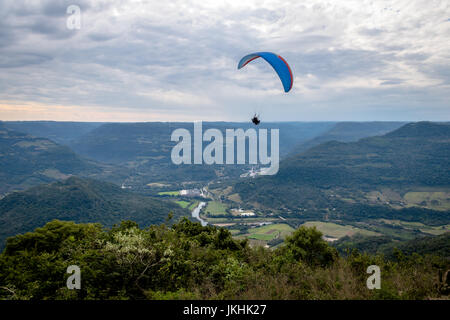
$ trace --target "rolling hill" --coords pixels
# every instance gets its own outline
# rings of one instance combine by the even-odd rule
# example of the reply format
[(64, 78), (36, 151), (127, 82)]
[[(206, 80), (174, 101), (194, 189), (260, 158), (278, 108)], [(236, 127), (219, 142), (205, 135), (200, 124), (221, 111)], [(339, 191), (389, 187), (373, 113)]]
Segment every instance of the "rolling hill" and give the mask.
[(283, 162), (283, 166), (276, 178), (284, 181), (293, 180), (302, 184), (325, 186), (339, 186), (346, 187), (352, 184), (356, 184), (360, 187), (378, 185), (417, 185), (432, 186), (436, 185), (449, 186), (450, 182), (449, 160), (450, 156), (450, 125), (423, 122), (408, 124), (395, 131), (382, 136), (365, 138), (353, 143), (345, 143), (333, 141), (322, 144), (309, 150), (304, 154), (293, 156)]
[(395, 241), (389, 237), (378, 237), (357, 235), (352, 237), (345, 236), (332, 244), (336, 248), (343, 254), (347, 253), (347, 249), (354, 249), (371, 254), (382, 253), (389, 258), (393, 258), (395, 255), (395, 249), (399, 250), (404, 254), (410, 255), (414, 253), (422, 255), (429, 254), (438, 255), (450, 260), (450, 232), (446, 232), (446, 233), (436, 236), (419, 237), (408, 241)]
[(100, 179), (119, 183), (128, 176), (129, 172), (124, 168), (100, 163), (81, 157), (66, 146), (58, 144), (49, 139), (32, 136), (28, 134), (15, 131), (8, 128), (0, 121), (0, 197), (9, 192), (16, 190), (21, 190), (44, 183), (48, 183), (53, 181), (67, 178), (72, 175), (82, 176)]
[[(101, 161), (115, 163), (122, 163), (146, 157), (151, 158), (170, 157), (170, 149), (176, 144), (170, 141), (170, 136), (173, 131), (178, 128), (185, 128), (193, 133), (193, 123), (184, 122), (175, 123), (165, 122), (149, 122), (147, 123), (112, 123), (104, 124), (73, 141), (70, 146), (77, 152), (90, 158)], [(226, 129), (230, 129), (241, 128), (245, 130), (250, 128), (261, 129), (280, 129), (280, 153), (283, 155), (289, 153), (294, 145), (312, 138), (330, 128), (335, 123), (329, 122), (316, 122), (309, 123), (295, 122), (263, 123), (256, 128), (253, 124), (245, 123), (221, 122), (203, 122), (203, 132), (210, 128), (215, 128), (220, 130), (224, 135)]]
[(173, 212), (176, 219), (182, 216), (189, 216), (189, 212), (175, 203), (135, 194), (110, 183), (75, 177), (71, 177), (63, 181), (59, 181), (49, 184), (36, 186), (24, 191), (12, 193), (0, 200), (0, 241), (3, 245), (7, 237), (33, 230), (54, 219), (73, 221), (78, 223), (97, 222), (109, 227), (124, 220), (134, 220), (143, 227), (152, 224), (158, 224), (164, 222), (169, 212)]
[[(346, 143), (333, 141), (316, 146), (303, 153), (291, 156), (280, 163), (280, 169), (277, 175), (249, 179), (234, 185), (234, 190), (244, 202), (274, 209), (286, 209), (301, 216), (321, 212), (325, 215), (356, 214), (361, 218), (365, 213), (373, 217), (382, 210), (382, 206), (388, 205), (388, 211), (393, 209), (414, 210), (403, 203), (401, 197), (407, 191), (420, 190), (448, 190), (450, 186), (450, 125), (426, 122), (407, 124), (400, 128), (383, 136), (365, 138), (355, 142)], [(375, 196), (375, 203), (367, 196), (371, 192), (388, 193), (386, 190), (399, 196), (397, 207), (392, 207), (388, 200), (381, 202), (383, 195)], [(374, 211), (374, 207), (368, 204), (377, 204), (380, 208)], [(450, 221), (449, 210), (446, 215)]]
[(341, 122), (337, 123), (329, 130), (311, 139), (296, 146), (290, 153), (293, 154), (298, 154), (320, 144), (331, 141), (348, 142), (353, 142), (363, 138), (382, 135), (397, 129), (407, 123), (403, 122), (378, 122)]
[[(232, 176), (237, 177), (250, 166), (246, 165), (225, 166), (221, 165), (187, 165), (177, 166), (172, 164), (170, 157), (172, 148), (176, 143), (171, 141), (170, 137), (172, 132), (178, 128), (184, 128), (190, 131), (193, 137), (193, 123), (150, 122), (152, 123), (112, 123), (104, 124), (77, 139), (70, 144), (71, 148), (81, 155), (99, 161), (115, 164), (125, 165), (133, 170), (133, 185), (144, 185), (148, 183), (161, 181), (170, 182), (197, 181), (208, 181), (225, 176)], [(257, 127), (270, 129), (275, 128), (280, 130), (280, 155), (287, 155), (292, 147), (300, 142), (305, 141), (323, 132), (334, 124), (329, 122), (317, 123), (284, 122), (286, 123), (264, 123)], [(210, 128), (219, 129), (224, 135), (226, 129), (241, 128), (245, 130), (256, 127), (252, 124), (248, 123), (214, 122), (203, 122), (203, 132)]]
[(95, 164), (79, 157), (69, 148), (65, 146), (59, 145), (52, 141), (44, 138), (39, 138), (15, 131), (9, 129), (0, 123), (0, 194), (19, 189), (24, 189), (31, 186), (52, 181), (58, 179), (67, 178), (70, 174), (91, 173), (98, 173), (102, 170)]

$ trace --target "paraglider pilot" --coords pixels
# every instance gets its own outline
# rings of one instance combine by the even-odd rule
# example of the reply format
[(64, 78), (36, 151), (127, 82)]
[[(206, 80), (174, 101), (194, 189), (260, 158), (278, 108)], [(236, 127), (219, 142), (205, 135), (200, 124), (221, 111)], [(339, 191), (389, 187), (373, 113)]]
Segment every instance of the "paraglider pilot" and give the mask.
[(253, 118), (250, 120), (256, 125), (257, 125), (261, 122), (260, 121), (257, 115), (255, 114)]

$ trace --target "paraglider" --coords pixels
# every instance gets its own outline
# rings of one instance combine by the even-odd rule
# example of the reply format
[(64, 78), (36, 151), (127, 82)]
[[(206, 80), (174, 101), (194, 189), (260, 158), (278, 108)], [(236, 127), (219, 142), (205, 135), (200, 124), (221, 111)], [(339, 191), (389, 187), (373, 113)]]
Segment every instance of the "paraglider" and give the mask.
[(238, 69), (242, 68), (250, 62), (256, 59), (261, 57), (271, 65), (274, 69), (278, 75), (282, 83), (285, 92), (289, 92), (291, 90), (293, 83), (293, 75), (290, 67), (284, 58), (279, 55), (269, 52), (256, 52), (258, 53), (253, 53), (245, 56), (241, 59), (238, 65)]
[[(284, 58), (279, 55), (275, 54), (271, 52), (257, 52), (245, 56), (241, 59), (238, 65), (238, 69), (240, 69), (247, 65), (250, 62), (258, 58), (262, 58), (270, 64), (276, 72), (280, 79), (282, 83), (285, 93), (289, 92), (292, 88), (293, 84), (293, 75), (290, 67)], [(257, 125), (260, 123), (259, 117), (255, 114), (253, 118), (251, 119), (254, 124)]]
[(257, 125), (261, 122), (260, 121), (257, 115), (255, 114), (252, 119), (251, 119), (254, 124)]

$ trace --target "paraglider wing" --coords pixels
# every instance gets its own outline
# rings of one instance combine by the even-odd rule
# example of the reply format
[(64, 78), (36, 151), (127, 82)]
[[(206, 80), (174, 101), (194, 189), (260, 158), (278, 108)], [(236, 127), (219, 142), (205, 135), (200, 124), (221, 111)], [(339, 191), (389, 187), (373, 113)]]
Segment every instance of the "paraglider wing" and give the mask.
[(260, 57), (267, 61), (274, 69), (277, 73), (283, 85), (285, 93), (291, 90), (293, 83), (293, 77), (292, 72), (287, 62), (280, 56), (270, 52), (256, 52), (258, 53), (253, 53), (246, 56), (241, 59), (238, 65), (238, 69), (242, 68), (250, 62)]

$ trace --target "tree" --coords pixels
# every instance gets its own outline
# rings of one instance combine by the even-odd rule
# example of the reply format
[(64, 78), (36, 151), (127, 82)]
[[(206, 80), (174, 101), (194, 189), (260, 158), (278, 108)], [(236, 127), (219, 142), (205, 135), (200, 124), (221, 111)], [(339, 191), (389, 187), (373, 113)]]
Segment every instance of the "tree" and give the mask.
[(321, 266), (327, 266), (333, 263), (336, 259), (338, 255), (336, 249), (330, 247), (326, 241), (322, 239), (322, 233), (314, 227), (310, 228), (302, 226), (295, 231), (291, 236), (287, 237), (285, 241), (286, 245), (281, 249), (290, 257), (298, 261), (303, 261), (312, 266), (320, 265)]

